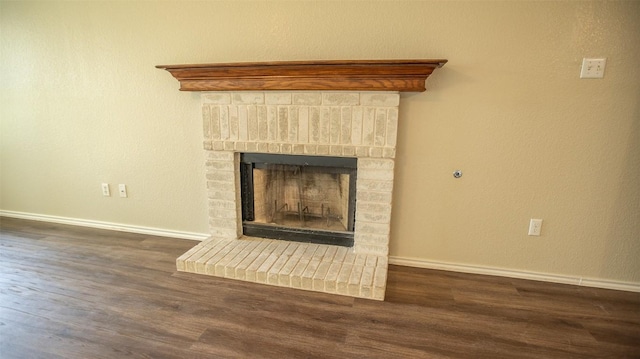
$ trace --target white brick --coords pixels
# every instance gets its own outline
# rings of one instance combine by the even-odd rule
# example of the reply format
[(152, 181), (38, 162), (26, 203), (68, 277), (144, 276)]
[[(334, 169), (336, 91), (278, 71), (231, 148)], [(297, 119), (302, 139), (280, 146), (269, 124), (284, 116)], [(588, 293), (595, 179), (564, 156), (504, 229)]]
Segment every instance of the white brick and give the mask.
[(230, 151), (234, 150), (235, 146), (235, 143), (232, 141), (223, 141), (224, 146), (224, 150), (226, 151)]
[(361, 105), (365, 106), (388, 107), (395, 107), (399, 106), (399, 101), (400, 97), (398, 93), (388, 93), (368, 92), (360, 93), (360, 101)]
[(351, 144), (355, 145), (359, 145), (362, 143), (363, 119), (363, 109), (360, 107), (353, 107), (352, 110), (351, 133)]
[(267, 110), (267, 106), (257, 106), (256, 110), (257, 110), (258, 133), (258, 139), (261, 141), (266, 141), (268, 138), (268, 129)]
[(321, 155), (328, 155), (329, 153), (329, 146), (327, 145), (318, 145), (316, 148), (316, 154)]
[(383, 108), (379, 108), (376, 110), (375, 119), (374, 146), (384, 146), (386, 142), (386, 134), (387, 114), (387, 110)]
[(320, 132), (319, 143), (324, 144), (330, 144), (331, 118), (331, 109), (327, 107), (321, 107), (320, 110), (320, 129), (319, 127)]
[(246, 150), (246, 142), (235, 142), (234, 150), (240, 152), (245, 152)]
[(289, 107), (289, 115), (288, 113), (289, 120), (288, 137), (287, 139), (289, 143), (298, 143), (299, 119), (299, 107)]
[(212, 141), (213, 144), (212, 149), (216, 151), (223, 151), (224, 149), (224, 142), (222, 141)]
[(269, 143), (268, 146), (268, 152), (271, 153), (280, 153), (280, 145), (277, 143)]
[(329, 140), (331, 144), (339, 144), (341, 141), (341, 128), (342, 124), (341, 119), (341, 111), (339, 107), (332, 107), (330, 111), (330, 123), (329, 136)]
[(341, 267), (336, 283), (336, 292), (340, 294), (347, 295), (348, 293), (348, 285), (351, 274), (353, 268), (353, 264), (345, 263)]
[(265, 103), (268, 104), (276, 104), (274, 105), (283, 104), (291, 104), (292, 102), (292, 94), (289, 92), (266, 92), (265, 95)]
[(248, 133), (248, 110), (246, 106), (238, 106), (238, 139), (241, 141), (245, 141), (249, 140)]
[(232, 152), (216, 151), (208, 151), (206, 155), (207, 160), (229, 161), (234, 161), (235, 157), (234, 153)]
[(397, 131), (398, 119), (398, 109), (389, 109), (387, 117), (386, 132), (386, 145), (392, 147), (396, 146)]
[(228, 107), (226, 106), (220, 106), (219, 108), (220, 114), (219, 118), (220, 124), (220, 138), (223, 140), (228, 140), (230, 137), (230, 129), (229, 116)]
[(234, 182), (235, 180), (235, 173), (230, 171), (215, 171), (211, 172), (207, 172), (206, 177), (208, 180), (215, 181), (219, 181)]
[(209, 207), (210, 209), (214, 209), (218, 208), (223, 209), (231, 209), (235, 210), (236, 208), (236, 202), (234, 201), (220, 200), (213, 199), (208, 201)]
[(362, 144), (365, 145), (370, 146), (374, 144), (375, 119), (375, 108), (366, 107), (363, 111), (362, 134)]
[(325, 278), (328, 272), (331, 265), (331, 261), (324, 261), (319, 264), (317, 269), (313, 277), (312, 289), (318, 291), (324, 291), (325, 287)]
[(384, 203), (388, 203), (390, 204), (392, 200), (392, 196), (391, 192), (378, 192), (364, 191), (360, 191), (357, 195), (359, 201), (373, 202)]
[(305, 145), (299, 144), (294, 144), (292, 147), (292, 153), (295, 154), (301, 155), (305, 153)]
[(356, 149), (356, 156), (360, 158), (365, 158), (369, 156), (369, 147), (363, 146), (357, 146)]
[(232, 102), (236, 104), (264, 104), (264, 93), (260, 92), (234, 92), (232, 96)]
[(249, 152), (258, 152), (258, 143), (252, 142), (247, 142), (246, 145), (246, 151)]
[(330, 106), (341, 105), (339, 106), (348, 105), (358, 105), (360, 101), (360, 93), (344, 92), (337, 92), (333, 93), (329, 92), (322, 92), (322, 104), (326, 106)]
[(205, 139), (211, 139), (212, 134), (211, 131), (211, 107), (207, 105), (206, 105), (202, 107), (203, 125), (203, 132)]
[(354, 246), (354, 250), (358, 252), (359, 253), (371, 254), (380, 256), (384, 256), (388, 255), (388, 246), (377, 245), (367, 244), (356, 243)]
[(348, 283), (348, 294), (352, 296), (358, 296), (360, 293), (361, 278), (364, 269), (364, 265), (354, 265), (351, 272)]
[(358, 169), (385, 169), (392, 170), (394, 167), (394, 161), (387, 159), (363, 159), (358, 162)]
[(301, 92), (297, 93), (293, 93), (292, 98), (292, 103), (298, 105), (321, 105), (322, 101), (322, 97), (321, 93), (317, 92)]
[(305, 270), (301, 277), (301, 288), (310, 290), (313, 286), (313, 279), (317, 269), (321, 262), (318, 260), (311, 260), (305, 269)]
[[(385, 247), (388, 246), (389, 238), (388, 234), (384, 234), (366, 233), (362, 232), (356, 234), (356, 240), (357, 244), (364, 245), (368, 245)], [(376, 254), (374, 253), (367, 253), (365, 254)], [(357, 252), (360, 253), (362, 252)]]
[(280, 106), (278, 109), (277, 117), (278, 129), (277, 140), (282, 141), (287, 141), (289, 137), (289, 114), (288, 107)]
[[(357, 182), (356, 187), (358, 191), (364, 191), (368, 190), (382, 192), (391, 192), (393, 189), (393, 181), (389, 180), (379, 181), (381, 180), (370, 180), (358, 178)], [(361, 161), (360, 159), (357, 165), (360, 165)]]
[(341, 145), (331, 145), (329, 148), (329, 154), (332, 156), (340, 157), (343, 153), (342, 148), (343, 150), (343, 146)]
[(207, 193), (207, 197), (213, 199), (220, 199), (228, 201), (235, 201), (236, 199), (236, 195), (235, 191), (223, 191), (209, 190)]
[(356, 211), (356, 221), (374, 222), (379, 223), (390, 223), (391, 217), (391, 211), (383, 212), (372, 212)]
[(320, 131), (321, 133), (320, 125), (321, 121), (320, 108), (318, 107), (310, 107), (309, 110), (309, 143), (316, 143), (320, 142)]
[(217, 140), (221, 139), (220, 134), (220, 115), (219, 106), (209, 106), (211, 107), (210, 112), (210, 138), (214, 140)]
[(257, 107), (253, 105), (247, 105), (247, 123), (248, 127), (247, 131), (248, 135), (248, 139), (251, 141), (256, 141), (259, 139), (258, 126), (257, 111)]
[(299, 107), (299, 117), (298, 126), (299, 124), (298, 133), (298, 143), (307, 143), (309, 140), (309, 107)]
[(341, 144), (350, 145), (352, 144), (351, 132), (352, 126), (351, 122), (352, 120), (352, 111), (350, 107), (343, 107), (341, 110), (341, 129), (340, 142)]
[(205, 164), (207, 167), (207, 171), (225, 171), (230, 172), (235, 171), (235, 166), (233, 162), (234, 161), (224, 161), (208, 160)]
[(278, 112), (276, 106), (268, 106), (267, 109), (267, 139), (270, 141), (275, 141), (277, 137), (278, 129)]
[(343, 156), (350, 157), (355, 157), (356, 155), (356, 150), (354, 146), (342, 146)]
[(227, 110), (229, 119), (229, 139), (234, 140), (238, 140), (239, 138), (239, 128), (238, 107), (236, 106), (228, 106)]
[(306, 154), (313, 155), (317, 153), (317, 145), (304, 145), (304, 153)]
[(212, 92), (210, 93), (203, 93), (202, 95), (202, 99), (203, 103), (212, 104), (218, 104), (220, 105), (227, 104), (231, 103), (231, 98), (230, 93), (218, 92)]
[(381, 170), (369, 169), (359, 169), (358, 174), (358, 180), (362, 179), (366, 179), (382, 181), (389, 181), (393, 180), (394, 176), (393, 170), (379, 169)]

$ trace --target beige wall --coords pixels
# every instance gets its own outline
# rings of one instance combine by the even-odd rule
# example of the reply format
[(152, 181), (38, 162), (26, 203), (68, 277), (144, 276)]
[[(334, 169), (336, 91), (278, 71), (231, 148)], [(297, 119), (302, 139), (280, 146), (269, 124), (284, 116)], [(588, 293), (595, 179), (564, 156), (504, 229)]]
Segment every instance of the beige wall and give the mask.
[[(391, 254), (396, 257), (589, 278), (640, 283), (640, 70), (640, 2), (363, 2), (272, 2), (89, 2), (0, 2), (1, 45), (0, 82), (1, 147), (1, 198), (0, 209), (197, 233), (207, 232), (207, 221), (199, 94), (177, 92), (178, 83), (167, 72), (155, 69), (156, 64), (323, 59), (449, 58), (449, 63), (427, 81), (428, 92), (401, 95)], [(581, 81), (578, 76), (582, 57), (608, 57), (605, 79)], [(128, 184), (130, 198), (101, 197), (100, 182)], [(544, 218), (542, 237), (526, 236), (529, 218)], [(461, 180), (451, 177), (456, 168), (465, 172)]]

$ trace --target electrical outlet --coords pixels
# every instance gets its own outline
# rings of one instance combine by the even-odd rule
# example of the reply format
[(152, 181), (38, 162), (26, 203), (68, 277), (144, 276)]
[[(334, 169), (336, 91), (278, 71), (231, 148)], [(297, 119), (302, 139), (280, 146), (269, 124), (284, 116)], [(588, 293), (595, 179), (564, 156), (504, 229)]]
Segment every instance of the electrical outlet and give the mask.
[(604, 73), (606, 62), (606, 58), (583, 58), (582, 66), (580, 76), (580, 78), (584, 79), (589, 78), (604, 78)]
[(124, 184), (119, 184), (118, 189), (119, 189), (119, 193), (120, 197), (129, 197), (127, 196), (127, 192), (126, 185)]
[(530, 236), (540, 236), (541, 234), (542, 219), (531, 219), (528, 234)]
[(110, 196), (110, 188), (108, 183), (102, 183), (101, 186), (103, 196)]

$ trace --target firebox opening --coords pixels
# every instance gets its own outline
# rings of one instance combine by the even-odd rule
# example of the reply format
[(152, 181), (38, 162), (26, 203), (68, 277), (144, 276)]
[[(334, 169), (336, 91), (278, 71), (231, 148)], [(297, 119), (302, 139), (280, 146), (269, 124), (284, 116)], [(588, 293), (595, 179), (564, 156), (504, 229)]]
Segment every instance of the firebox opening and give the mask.
[(242, 153), (241, 158), (241, 185), (243, 228), (243, 234), (250, 236), (296, 241), (348, 246), (353, 246), (355, 209), (355, 190), (357, 158)]

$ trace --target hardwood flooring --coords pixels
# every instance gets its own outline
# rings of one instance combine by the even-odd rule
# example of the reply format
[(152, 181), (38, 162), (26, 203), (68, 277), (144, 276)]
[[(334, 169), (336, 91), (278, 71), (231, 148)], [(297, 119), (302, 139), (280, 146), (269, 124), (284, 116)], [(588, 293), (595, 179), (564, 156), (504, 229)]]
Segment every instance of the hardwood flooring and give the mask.
[(640, 358), (640, 293), (635, 293), (397, 266), (390, 266), (386, 301), (382, 302), (268, 286), (175, 271), (175, 259), (195, 244), (191, 241), (5, 218), (0, 219), (0, 358), (416, 358)]

